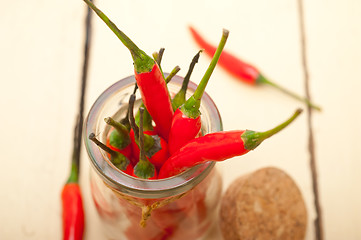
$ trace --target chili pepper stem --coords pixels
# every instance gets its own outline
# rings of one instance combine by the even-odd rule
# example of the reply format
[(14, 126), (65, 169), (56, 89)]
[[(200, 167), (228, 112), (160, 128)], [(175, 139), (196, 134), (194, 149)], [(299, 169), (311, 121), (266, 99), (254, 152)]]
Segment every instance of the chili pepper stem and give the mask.
[(107, 123), (107, 124), (113, 127), (117, 131), (119, 135), (122, 140), (121, 147), (123, 148), (130, 144), (130, 139), (128, 133), (129, 135), (128, 129), (122, 124), (116, 121), (110, 117), (108, 117), (103, 120)]
[(129, 159), (127, 159), (124, 155), (117, 152), (111, 149), (102, 143), (96, 138), (94, 133), (92, 133), (89, 135), (89, 139), (92, 141), (99, 147), (111, 155), (111, 162), (118, 168), (125, 171), (129, 163)]
[(79, 173), (78, 175), (79, 171), (79, 168), (77, 164), (73, 162), (72, 162), (71, 166), (71, 170), (70, 173), (69, 178), (68, 178), (66, 183), (78, 183)]
[(72, 157), (70, 174), (68, 178), (66, 183), (78, 183), (79, 173), (79, 162), (80, 158), (79, 153), (79, 140), (79, 129), (81, 126), (79, 121), (80, 121), (79, 117), (78, 116), (74, 130), (73, 147)]
[(165, 79), (165, 82), (168, 84), (175, 75), (180, 71), (180, 67), (179, 66), (175, 66), (177, 67), (174, 67), (172, 71), (170, 73)]
[[(120, 123), (124, 125), (128, 130), (129, 131), (131, 127), (130, 128), (129, 117), (129, 109), (128, 107), (126, 115), (122, 120), (121, 118)], [(136, 84), (135, 82), (134, 91), (133, 89), (133, 94), (135, 94), (138, 88), (137, 82)]]
[(221, 40), (216, 50), (210, 64), (193, 95), (185, 102), (181, 108), (183, 113), (187, 116), (190, 117), (194, 118), (198, 117), (200, 113), (199, 112), (200, 102), (202, 97), (205, 90), (205, 88), (217, 63), (225, 45), (229, 34), (229, 30), (223, 29), (222, 36)]
[(134, 62), (134, 66), (137, 72), (149, 72), (152, 68), (155, 62), (152, 58), (148, 56), (145, 52), (138, 48), (138, 46), (126, 35), (120, 30), (117, 27), (107, 16), (90, 1), (88, 0), (84, 0), (85, 3), (102, 19), (105, 23), (115, 34), (125, 46), (126, 47), (127, 47), (131, 54)]
[(275, 127), (267, 131), (263, 132), (258, 132), (250, 130), (246, 130), (241, 136), (242, 140), (243, 140), (245, 149), (249, 150), (253, 150), (254, 149), (259, 145), (266, 139), (270, 137), (279, 132), (286, 127), (292, 122), (301, 114), (303, 110), (298, 108), (295, 112), (289, 119)]
[(261, 74), (259, 74), (258, 79), (257, 77), (256, 83), (263, 84), (267, 84), (273, 87), (294, 98), (302, 102), (316, 110), (321, 111), (321, 108), (318, 106), (314, 104), (306, 98), (304, 97), (302, 97), (275, 83), (271, 81)]
[(155, 174), (155, 168), (153, 164), (146, 158), (145, 154), (144, 141), (143, 124), (143, 120), (144, 108), (140, 108), (139, 110), (140, 114), (139, 136), (139, 144), (140, 154), (139, 161), (134, 168), (134, 172), (136, 176), (142, 178), (147, 179), (152, 178)]
[(158, 52), (154, 52), (152, 55), (154, 60), (157, 62), (158, 58), (159, 58), (159, 53)]
[(159, 52), (158, 52), (156, 61), (159, 66), (161, 65), (162, 58), (165, 50), (165, 48), (160, 48)]
[(181, 89), (179, 91), (174, 97), (172, 102), (172, 106), (174, 111), (183, 104), (186, 100), (186, 93), (190, 79), (190, 77), (196, 64), (198, 62), (200, 55), (201, 52), (203, 52), (203, 49), (202, 49), (194, 56), (191, 62), (187, 73), (185, 77), (184, 78)]
[[(135, 94), (133, 94), (130, 96), (129, 105), (129, 119), (130, 125), (133, 130), (136, 143), (139, 145), (140, 131), (139, 127), (136, 124), (134, 115), (133, 111), (136, 98)], [(152, 147), (154, 144), (154, 140), (151, 136), (147, 135), (147, 136), (145, 139), (145, 151), (149, 151)], [(139, 120), (139, 125), (143, 124), (143, 119), (141, 120)]]
[[(143, 102), (140, 107), (144, 108), (143, 121), (143, 127), (144, 131), (153, 131), (154, 129), (152, 123), (152, 119), (149, 113), (145, 107)], [(138, 111), (135, 117), (135, 122), (138, 127), (140, 123), (140, 112)]]

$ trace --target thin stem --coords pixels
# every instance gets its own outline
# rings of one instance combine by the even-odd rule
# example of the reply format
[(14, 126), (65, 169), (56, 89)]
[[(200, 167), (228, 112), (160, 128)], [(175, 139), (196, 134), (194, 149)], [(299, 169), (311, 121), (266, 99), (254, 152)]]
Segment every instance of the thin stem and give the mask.
[(223, 29), (222, 37), (220, 42), (213, 57), (209, 66), (201, 81), (196, 90), (194, 94), (195, 99), (199, 99), (200, 100), (205, 90), (205, 88), (213, 72), (225, 45), (230, 31)]
[[(143, 121), (143, 130), (146, 131), (152, 131), (154, 129), (152, 123), (152, 118), (148, 111), (145, 107), (144, 103), (142, 103), (140, 107), (140, 108), (144, 108)], [(138, 127), (140, 123), (140, 112), (138, 111), (135, 117), (135, 121), (137, 125)]]
[(266, 78), (262, 75), (261, 74), (257, 80), (258, 83), (262, 83), (267, 84), (275, 88), (292, 97), (295, 99), (305, 103), (307, 105), (311, 107), (316, 110), (321, 111), (321, 107), (318, 106), (312, 103), (308, 98), (304, 97), (302, 97), (293, 92), (292, 92), (285, 88), (273, 82)]
[(182, 84), (181, 90), (185, 92), (187, 91), (188, 86), (190, 79), (190, 77), (194, 69), (194, 68), (200, 57), (200, 54), (204, 51), (202, 50), (204, 49), (198, 51), (198, 52), (193, 58), (191, 62), (187, 73)]
[(129, 103), (129, 109), (128, 107), (129, 115), (129, 121), (130, 125), (134, 132), (135, 139), (139, 139), (139, 129), (135, 122), (134, 114), (133, 111), (136, 98), (135, 94), (133, 94), (130, 96)]
[(281, 124), (270, 130), (263, 132), (259, 132), (250, 130), (246, 130), (241, 136), (242, 139), (244, 143), (244, 148), (248, 150), (252, 150), (259, 146), (264, 140), (272, 136), (277, 133), (283, 129), (296, 119), (302, 112), (302, 109), (297, 109), (293, 115), (287, 120)]
[(270, 137), (284, 129), (286, 127), (292, 122), (301, 114), (303, 110), (301, 109), (297, 109), (295, 112), (289, 119), (275, 127), (267, 131), (259, 133), (262, 139), (266, 139)]
[(79, 134), (79, 128), (81, 127), (80, 120), (79, 116), (78, 115), (76, 122), (76, 124), (74, 128), (73, 147), (72, 157), (71, 170), (70, 175), (67, 181), (67, 183), (74, 183), (78, 182), (79, 169), (79, 165), (80, 153), (78, 148)]
[(87, 8), (87, 13), (85, 21), (85, 32), (84, 51), (82, 71), (80, 92), (79, 109), (78, 117), (76, 119), (76, 125), (74, 131), (72, 160), (71, 161), (71, 170), (70, 175), (66, 183), (74, 182), (72, 183), (78, 182), (80, 167), (81, 143), (81, 138), (83, 129), (82, 126), (83, 121), (85, 96), (87, 80), (89, 64), (90, 54), (91, 38), (91, 34), (92, 30), (91, 25), (92, 12), (91, 12), (90, 8)]
[(136, 94), (136, 92), (138, 89), (139, 88), (137, 83), (136, 82), (133, 90), (133, 93), (131, 94)]
[[(123, 119), (120, 120), (120, 123), (124, 125), (128, 130), (129, 131), (131, 127), (130, 128), (129, 115), (129, 107), (128, 107), (126, 115)], [(138, 88), (137, 82), (136, 84), (135, 82), (134, 91), (133, 89), (133, 94), (135, 94)]]
[(143, 161), (146, 160), (144, 145), (144, 137), (143, 124), (144, 108), (140, 107), (142, 108), (139, 108), (140, 117), (139, 130), (139, 140), (140, 156), (139, 161)]
[(196, 90), (192, 96), (186, 101), (182, 108), (183, 113), (187, 115), (189, 117), (195, 118), (199, 116), (200, 115), (199, 111), (200, 103), (202, 97), (205, 90), (205, 88), (216, 65), (222, 52), (228, 37), (229, 33), (229, 31), (225, 29), (223, 29), (221, 41), (220, 42), (212, 59), (210, 64), (198, 86)]
[(166, 84), (168, 84), (175, 75), (180, 71), (180, 68), (177, 64), (177, 66), (173, 68), (173, 69), (170, 73), (165, 79)]
[(143, 128), (143, 122), (144, 108), (141, 107), (139, 110), (140, 114), (140, 124), (139, 129), (140, 133), (139, 134), (139, 145), (140, 153), (139, 160), (138, 162), (134, 168), (134, 174), (139, 177), (142, 178), (146, 179), (154, 177), (155, 173), (155, 168), (153, 164), (146, 158), (146, 154), (145, 143)]
[(156, 61), (159, 66), (161, 65), (162, 58), (165, 50), (165, 48), (160, 48), (159, 53), (158, 51), (158, 56)]
[(96, 138), (94, 133), (92, 133), (89, 135), (89, 139), (95, 143), (95, 144), (106, 152), (110, 154), (112, 157), (116, 157), (116, 152), (108, 147), (102, 143)]
[(89, 7), (94, 10), (94, 11), (116, 35), (124, 45), (126, 47), (127, 47), (131, 54), (134, 62), (134, 66), (135, 70), (139, 73), (148, 72), (151, 70), (154, 65), (154, 60), (150, 57), (144, 52), (140, 49), (138, 47), (131, 39), (120, 30), (117, 27), (109, 18), (90, 1), (88, 0), (84, 0)]
[(107, 16), (90, 1), (88, 0), (84, 0), (86, 3), (105, 23), (115, 34), (121, 41), (132, 53), (132, 54), (136, 55), (140, 57), (139, 52), (141, 52), (141, 51), (135, 43), (126, 35), (120, 30), (117, 27)]
[(122, 124), (121, 123), (116, 121), (112, 118), (110, 117), (108, 117), (103, 120), (109, 125), (113, 127), (117, 130), (120, 135), (120, 136), (125, 137), (129, 136), (128, 135), (128, 131), (126, 127)]
[(159, 53), (158, 52), (154, 52), (152, 55), (154, 60), (157, 62), (158, 58), (159, 58)]
[(191, 62), (187, 73), (183, 81), (181, 89), (177, 92), (173, 98), (172, 103), (172, 107), (174, 111), (178, 108), (185, 103), (186, 99), (186, 93), (190, 79), (190, 77), (197, 62), (198, 62), (200, 55), (200, 53), (204, 50), (200, 50), (193, 58)]

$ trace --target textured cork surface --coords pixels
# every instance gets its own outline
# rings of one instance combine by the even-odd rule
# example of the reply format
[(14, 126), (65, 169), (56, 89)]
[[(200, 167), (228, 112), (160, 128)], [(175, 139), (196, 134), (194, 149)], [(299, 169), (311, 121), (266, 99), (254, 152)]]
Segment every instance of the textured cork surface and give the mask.
[(307, 221), (307, 212), (302, 195), (292, 178), (280, 169), (270, 167), (263, 168), (252, 173), (238, 178), (230, 185), (222, 199), (220, 217), (220, 225), (224, 239), (231, 240), (248, 240), (255, 239), (260, 240), (283, 239), (298, 240), (304, 239), (306, 231)]

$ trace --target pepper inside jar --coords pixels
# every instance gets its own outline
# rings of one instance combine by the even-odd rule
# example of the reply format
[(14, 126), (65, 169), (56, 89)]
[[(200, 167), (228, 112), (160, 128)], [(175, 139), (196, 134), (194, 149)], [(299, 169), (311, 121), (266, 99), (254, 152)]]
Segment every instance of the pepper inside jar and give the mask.
[[(219, 197), (222, 191), (222, 180), (217, 168), (214, 168), (215, 163), (207, 163), (193, 168), (179, 175), (167, 179), (153, 180), (145, 180), (133, 177), (125, 174), (111, 164), (107, 154), (89, 141), (86, 136), (93, 131), (102, 141), (106, 140), (110, 128), (103, 119), (110, 116), (118, 120), (125, 116), (129, 97), (134, 87), (134, 75), (116, 83), (105, 91), (94, 104), (86, 120), (86, 129), (84, 136), (88, 152), (93, 168), (91, 172), (91, 191), (95, 206), (100, 217), (105, 236), (110, 239), (207, 239), (207, 235), (217, 220), (219, 205)], [(202, 130), (203, 134), (222, 130), (221, 118), (215, 105), (206, 93), (202, 100), (201, 108), (202, 116)], [(171, 94), (179, 90), (183, 79), (175, 75), (168, 87)], [(195, 83), (190, 83), (187, 95), (191, 95), (196, 87)], [(138, 100), (137, 106), (141, 104)]]

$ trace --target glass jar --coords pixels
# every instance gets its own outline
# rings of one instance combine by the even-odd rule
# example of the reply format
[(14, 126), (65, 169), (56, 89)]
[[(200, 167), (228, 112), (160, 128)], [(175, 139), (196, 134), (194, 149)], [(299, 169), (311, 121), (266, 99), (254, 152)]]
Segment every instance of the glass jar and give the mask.
[[(100, 141), (105, 142), (110, 128), (104, 121), (104, 118), (111, 116), (117, 120), (123, 119), (127, 111), (129, 96), (133, 92), (135, 80), (134, 76), (130, 76), (115, 83), (101, 94), (92, 107), (85, 121), (84, 139), (86, 147), (93, 169), (90, 174), (90, 180), (92, 197), (102, 223), (105, 236), (109, 239), (143, 240), (148, 239), (155, 240), (176, 239), (206, 239), (210, 229), (217, 222), (220, 198), (222, 190), (222, 179), (213, 161), (192, 168), (176, 176), (170, 178), (157, 180), (146, 180), (132, 177), (124, 173), (112, 165), (106, 153), (88, 139), (90, 133), (94, 132)], [(219, 112), (210, 97), (205, 92), (200, 109), (202, 116), (202, 134), (223, 130)], [(184, 79), (176, 75), (168, 85), (169, 91), (171, 95), (178, 92)], [(187, 94), (187, 98), (196, 90), (196, 84), (190, 82)], [(139, 90), (136, 98), (140, 99)]]

